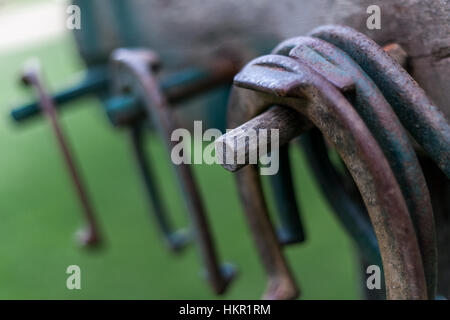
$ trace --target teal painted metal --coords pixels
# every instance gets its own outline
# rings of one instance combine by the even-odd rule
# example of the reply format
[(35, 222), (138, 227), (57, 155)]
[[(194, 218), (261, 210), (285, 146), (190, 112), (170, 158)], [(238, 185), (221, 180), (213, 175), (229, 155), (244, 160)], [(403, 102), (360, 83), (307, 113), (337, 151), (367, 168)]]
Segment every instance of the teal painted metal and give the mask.
[[(56, 104), (57, 108), (62, 108), (67, 107), (69, 103), (79, 98), (92, 94), (103, 94), (107, 92), (108, 86), (108, 74), (105, 67), (95, 67), (87, 71), (83, 80), (73, 86), (63, 90), (52, 97)], [(211, 72), (198, 68), (191, 68), (165, 76), (161, 81), (161, 89), (165, 92), (175, 89), (181, 86), (188, 86), (211, 78)], [(108, 115), (114, 124), (118, 124), (125, 118), (135, 113), (137, 115), (143, 112), (142, 106), (136, 105), (134, 97), (121, 96), (107, 99), (105, 103), (105, 107)], [(15, 108), (11, 112), (11, 116), (13, 120), (20, 123), (33, 118), (41, 114), (41, 110), (37, 102), (34, 102)]]
[(305, 232), (301, 218), (301, 212), (296, 197), (291, 168), (291, 162), (289, 156), (289, 145), (281, 146), (279, 150), (279, 171), (274, 175), (270, 176), (271, 191), (275, 194), (275, 202), (280, 224), (277, 229), (278, 238), (281, 245), (286, 245), (297, 244), (305, 241)]

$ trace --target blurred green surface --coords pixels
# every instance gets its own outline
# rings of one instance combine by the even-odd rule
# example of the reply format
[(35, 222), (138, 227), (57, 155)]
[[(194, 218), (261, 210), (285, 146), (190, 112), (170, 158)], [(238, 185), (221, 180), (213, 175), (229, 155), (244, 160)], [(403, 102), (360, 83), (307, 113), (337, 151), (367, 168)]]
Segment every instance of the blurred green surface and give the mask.
[[(31, 56), (39, 57), (45, 71), (48, 86), (53, 90), (64, 85), (64, 81), (73, 73), (83, 68), (77, 57), (71, 38), (64, 38), (43, 46), (20, 52), (0, 53), (0, 215), (0, 299), (209, 299), (216, 298), (199, 275), (201, 269), (198, 257), (193, 245), (179, 255), (170, 254), (162, 244), (150, 217), (149, 207), (131, 155), (126, 132), (114, 129), (110, 126), (97, 101), (92, 98), (80, 100), (62, 113), (62, 122), (81, 168), (100, 219), (105, 245), (101, 250), (89, 252), (78, 247), (73, 240), (75, 231), (81, 226), (80, 209), (49, 126), (45, 121), (38, 120), (20, 126), (12, 123), (8, 113), (14, 102), (26, 102), (32, 96), (18, 85), (18, 74), (24, 61)], [(296, 149), (293, 155), (297, 193), (302, 208), (308, 240), (304, 243), (287, 248), (286, 252), (305, 299), (359, 299), (358, 270), (350, 241), (336, 221), (311, 176), (300, 151)], [(194, 169), (207, 205), (221, 258), (234, 262), (239, 269), (239, 275), (223, 298), (238, 299), (255, 299), (261, 296), (265, 287), (265, 277), (249, 234), (235, 190), (233, 176), (218, 166), (196, 165)], [(181, 227), (188, 222), (168, 157), (162, 144), (153, 134), (148, 141), (148, 150), (152, 155), (170, 212)], [(72, 264), (81, 266), (82, 289), (70, 291), (66, 287), (66, 267)]]

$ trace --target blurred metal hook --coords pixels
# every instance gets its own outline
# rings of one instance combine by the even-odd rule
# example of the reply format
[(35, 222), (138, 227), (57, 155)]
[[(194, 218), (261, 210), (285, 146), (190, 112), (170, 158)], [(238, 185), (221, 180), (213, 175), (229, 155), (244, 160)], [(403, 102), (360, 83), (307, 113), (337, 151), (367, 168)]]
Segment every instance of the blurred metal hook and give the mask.
[(64, 136), (53, 101), (47, 93), (42, 82), (39, 65), (37, 64), (27, 66), (22, 76), (22, 80), (25, 85), (33, 87), (39, 99), (39, 106), (47, 116), (50, 122), (56, 138), (77, 193), (80, 202), (82, 206), (86, 223), (86, 228), (80, 231), (78, 235), (79, 239), (83, 246), (95, 246), (99, 244), (100, 240), (99, 232), (93, 209), (91, 204), (80, 174), (78, 171), (75, 161), (71, 153), (69, 145)]
[[(177, 143), (170, 139), (172, 131), (178, 128), (166, 98), (162, 93), (154, 76), (154, 72), (157, 70), (159, 61), (156, 55), (149, 50), (141, 49), (117, 49), (112, 53), (111, 62), (114, 74), (115, 84), (120, 92), (125, 93), (132, 91), (136, 96), (141, 98), (147, 112), (147, 117), (152, 118), (158, 131), (162, 136), (169, 150)], [(223, 293), (234, 276), (235, 270), (230, 264), (220, 265), (218, 260), (201, 197), (191, 170), (188, 164), (180, 164), (175, 167), (192, 221), (194, 232), (207, 272), (207, 276), (212, 287), (217, 294)]]

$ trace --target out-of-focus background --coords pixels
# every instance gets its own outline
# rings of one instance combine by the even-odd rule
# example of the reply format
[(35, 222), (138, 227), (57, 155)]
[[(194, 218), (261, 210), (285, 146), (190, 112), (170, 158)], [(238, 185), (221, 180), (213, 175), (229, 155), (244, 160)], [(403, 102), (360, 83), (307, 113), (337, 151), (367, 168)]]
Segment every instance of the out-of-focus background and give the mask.
[[(113, 128), (109, 123), (97, 99), (89, 98), (78, 101), (62, 111), (61, 120), (89, 190), (100, 220), (102, 233), (105, 237), (105, 246), (99, 250), (91, 251), (78, 247), (74, 241), (74, 233), (82, 223), (79, 205), (48, 123), (39, 118), (23, 125), (14, 124), (9, 115), (11, 108), (33, 98), (30, 92), (21, 87), (18, 80), (23, 63), (31, 57), (37, 57), (42, 63), (48, 87), (53, 91), (62, 88), (69, 77), (84, 68), (70, 31), (65, 28), (67, 2), (46, 0), (0, 0), (0, 271), (0, 299), (216, 299), (200, 275), (201, 265), (195, 247), (191, 246), (177, 256), (166, 250), (152, 222), (150, 208), (134, 163), (126, 132)], [(297, 194), (301, 206), (308, 241), (285, 249), (304, 299), (355, 299), (361, 297), (359, 271), (350, 240), (338, 223), (315, 183), (299, 149), (292, 153)], [(235, 263), (240, 273), (223, 298), (238, 299), (257, 299), (264, 291), (266, 280), (250, 236), (235, 189), (233, 175), (218, 166), (196, 165), (194, 171), (206, 203), (221, 259)], [(152, 133), (147, 142), (147, 151), (152, 154), (165, 199), (178, 226), (186, 225), (188, 221), (168, 155), (160, 139)], [(66, 285), (66, 267), (73, 264), (81, 266), (81, 290), (67, 290)]]

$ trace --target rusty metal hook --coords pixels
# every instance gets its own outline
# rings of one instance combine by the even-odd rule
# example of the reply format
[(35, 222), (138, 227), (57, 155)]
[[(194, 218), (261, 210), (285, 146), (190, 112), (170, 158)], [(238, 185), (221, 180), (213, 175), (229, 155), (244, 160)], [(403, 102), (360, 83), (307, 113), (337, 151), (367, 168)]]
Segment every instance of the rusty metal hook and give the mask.
[[(327, 147), (323, 137), (319, 130), (315, 128), (303, 134), (299, 142), (300, 147), (305, 151), (305, 156), (315, 178), (328, 202), (332, 207), (334, 212), (346, 230), (356, 242), (363, 262), (370, 264), (382, 265), (379, 249), (376, 237), (363, 201), (351, 176), (346, 169), (345, 175), (342, 175), (334, 166), (328, 155)], [(402, 48), (397, 44), (389, 44), (383, 48), (387, 52), (402, 66), (406, 64), (406, 54)]]
[(77, 168), (76, 163), (71, 153), (67, 140), (64, 136), (63, 131), (59, 122), (55, 106), (53, 101), (47, 93), (44, 87), (38, 65), (32, 65), (26, 67), (22, 76), (22, 80), (25, 85), (33, 87), (39, 99), (39, 106), (47, 116), (50, 122), (58, 144), (64, 158), (65, 162), (78, 196), (80, 202), (82, 206), (86, 223), (86, 228), (82, 230), (78, 233), (79, 240), (83, 246), (97, 246), (100, 242), (100, 236), (94, 212), (85, 187), (80, 174)]
[[(140, 97), (147, 111), (147, 116), (153, 118), (156, 127), (162, 136), (169, 150), (176, 143), (170, 140), (171, 133), (177, 128), (176, 122), (166, 99), (162, 93), (153, 74), (158, 65), (158, 59), (153, 52), (143, 49), (117, 49), (112, 53), (111, 60), (114, 76), (118, 90), (124, 93), (134, 90), (135, 96)], [(234, 276), (234, 269), (228, 264), (221, 266), (218, 260), (201, 197), (189, 165), (181, 164), (175, 167), (192, 221), (194, 232), (206, 269), (208, 279), (214, 291), (219, 294), (224, 292)]]
[(320, 27), (312, 31), (310, 35), (328, 42), (345, 51), (364, 71), (375, 83), (384, 95), (405, 127), (446, 175), (450, 179), (450, 126), (443, 115), (436, 106), (432, 103), (423, 90), (403, 68), (379, 46), (372, 40), (363, 34), (347, 26), (330, 25)]
[(433, 214), (429, 193), (424, 176), (412, 145), (399, 120), (389, 104), (374, 83), (346, 53), (331, 44), (317, 38), (307, 37), (299, 37), (286, 40), (277, 47), (273, 52), (284, 52), (291, 57), (299, 59), (327, 79), (343, 92), (349, 101), (353, 101), (353, 105), (372, 133), (377, 140), (390, 164), (407, 204), (417, 234), (427, 281), (428, 297), (433, 300), (436, 292), (437, 258), (436, 237), (435, 232)]
[[(270, 55), (258, 58), (249, 63), (235, 78), (235, 87), (232, 93), (229, 107), (230, 125), (235, 127), (249, 120), (269, 107), (275, 105), (287, 106), (297, 111), (297, 119), (272, 125), (280, 128), (280, 145), (291, 138), (284, 135), (287, 127), (298, 126), (299, 113), (312, 122), (336, 148), (349, 169), (359, 188), (369, 212), (378, 239), (385, 272), (387, 295), (390, 299), (427, 299), (426, 285), (421, 257), (416, 235), (406, 204), (389, 164), (375, 139), (354, 109), (336, 88), (323, 77), (306, 65), (292, 58), (276, 55)], [(232, 131), (216, 141), (216, 148), (221, 148)], [(252, 165), (236, 174), (243, 176), (251, 174)], [(225, 164), (226, 169), (234, 171), (240, 167), (236, 164)], [(230, 149), (235, 157), (235, 151), (243, 146)], [(283, 112), (284, 107), (276, 107), (278, 112)], [(264, 117), (270, 123), (270, 118)], [(257, 201), (263, 203), (263, 198)]]

